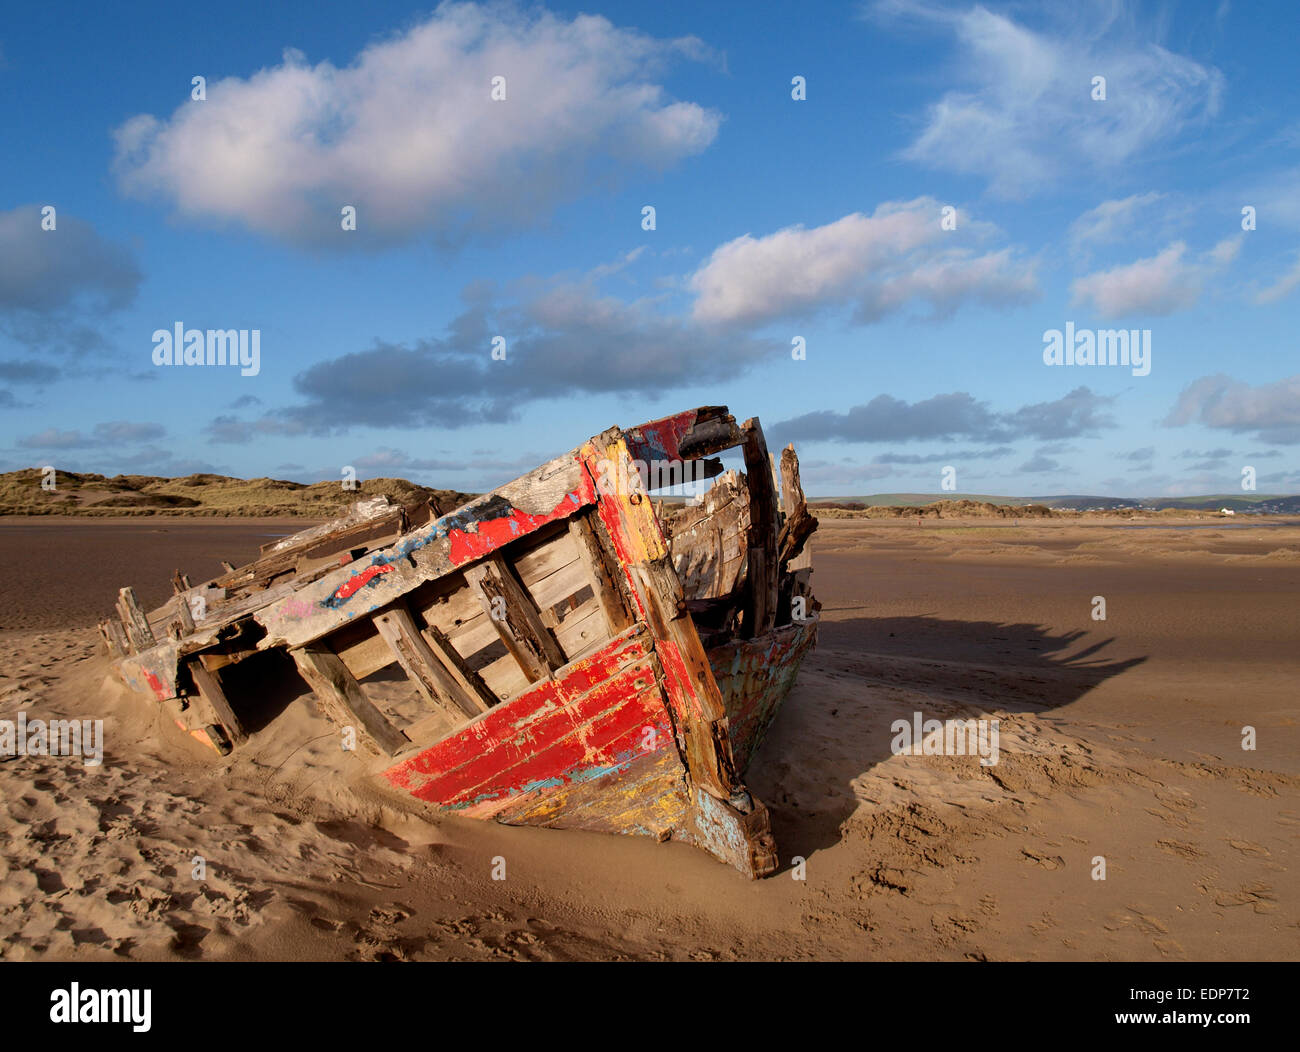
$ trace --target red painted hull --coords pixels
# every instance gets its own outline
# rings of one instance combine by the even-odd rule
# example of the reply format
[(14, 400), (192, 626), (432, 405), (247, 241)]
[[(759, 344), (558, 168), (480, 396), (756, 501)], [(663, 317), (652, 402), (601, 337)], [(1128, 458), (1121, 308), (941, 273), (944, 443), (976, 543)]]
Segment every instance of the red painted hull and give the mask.
[[(680, 839), (714, 850), (693, 820), (692, 790), (675, 738), (653, 644), (646, 631), (637, 629), (567, 669), (561, 675), (496, 708), (455, 733), (383, 772), (391, 786), (448, 812), (504, 822)], [(816, 622), (811, 620), (758, 639), (734, 642), (708, 652), (727, 707), (732, 749), (740, 772), (746, 769), (794, 682), (799, 666), (815, 639)]]

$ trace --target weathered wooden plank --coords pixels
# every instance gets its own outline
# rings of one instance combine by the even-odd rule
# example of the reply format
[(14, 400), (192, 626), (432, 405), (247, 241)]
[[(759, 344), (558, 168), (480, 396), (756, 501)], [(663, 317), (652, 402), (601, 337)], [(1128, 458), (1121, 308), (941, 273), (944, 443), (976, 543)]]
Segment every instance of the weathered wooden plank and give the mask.
[[(533, 686), (535, 681), (530, 680), (512, 655), (508, 651), (495, 659), (485, 659), (483, 664), (475, 666), (479, 675), (491, 693), (496, 704), (511, 699)], [(484, 656), (481, 653), (474, 656), (475, 662)]]
[(462, 656), (436, 625), (429, 624), (421, 633), (431, 650), (456, 681), (464, 694), (477, 711), (486, 712), (499, 700), (484, 683), (481, 677), (468, 666)]
[[(417, 607), (414, 596), (408, 601), (412, 610), (421, 616), (426, 623), (437, 625), (443, 633), (450, 637), (468, 622), (482, 620), (483, 612), (475, 591), (470, 588), (462, 575), (456, 574), (437, 582), (432, 588), (423, 588), (417, 593), (419, 600)], [(494, 632), (488, 642), (495, 638)], [(474, 652), (468, 649), (464, 653)]]
[[(341, 632), (331, 637), (332, 647), (355, 678), (359, 681), (393, 664), (396, 658), (391, 648), (382, 636), (376, 632)], [(363, 622), (357, 629), (363, 629), (369, 622)]]
[(544, 579), (563, 569), (578, 559), (578, 553), (564, 529), (560, 528), (558, 533), (553, 532), (558, 528), (553, 525), (541, 532), (550, 535), (547, 539), (526, 551), (513, 556), (512, 561), (516, 574), (521, 582), (530, 590)]
[(399, 539), (405, 524), (404, 510), (398, 504), (381, 517), (352, 524), (333, 533), (265, 554), (256, 561), (218, 579), (217, 584), (241, 593), (265, 588), (274, 580), (287, 574), (309, 574), (323, 568), (330, 568), (351, 562), (354, 552), (358, 557), (366, 552), (386, 546)]
[(407, 737), (392, 725), (365, 695), (364, 690), (337, 654), (320, 644), (310, 644), (291, 651), (300, 672), (319, 699), (326, 713), (338, 721), (342, 712), (349, 714), (360, 724), (358, 738), (367, 737), (383, 754), (392, 755), (409, 743)]
[(371, 555), (364, 567), (354, 563), (295, 590), (294, 595), (259, 610), (254, 617), (268, 630), (260, 649), (282, 646), (295, 647), (324, 636), (361, 614), (380, 609), (427, 581), (435, 580), (557, 520), (564, 519), (596, 499), (594, 483), (572, 454), (553, 460), (526, 475), (400, 538), (395, 544)]
[(466, 571), (467, 580), (478, 590), (481, 603), (504, 644), (531, 682), (542, 679), (565, 663), (565, 658), (557, 642), (543, 623), (532, 599), (516, 579), (508, 563), (499, 556), (493, 555)]
[(726, 406), (706, 406), (676, 414), (629, 429), (622, 435), (631, 457), (648, 464), (657, 461), (680, 461), (697, 459), (740, 444), (743, 438)]
[(584, 514), (569, 519), (569, 531), (579, 553), (579, 557), (611, 635), (616, 635), (631, 626), (633, 621), (614, 582), (605, 553), (592, 527), (589, 516)]
[(121, 624), (114, 619), (107, 619), (99, 622), (100, 633), (107, 647), (110, 656), (116, 659), (128, 655), (129, 649)]
[[(748, 593), (741, 633), (747, 638), (767, 633), (774, 626), (778, 599), (777, 499), (773, 481), (772, 464), (758, 418), (750, 418), (741, 427), (745, 435), (744, 454), (750, 502)], [(754, 556), (755, 549), (761, 549), (762, 556), (757, 565)]]
[[(435, 624), (442, 630), (460, 653), (471, 659), (480, 651), (496, 647), (501, 641), (489, 617), (476, 602), (475, 616), (446, 628), (443, 622), (430, 619), (426, 613), (425, 620), (430, 624)], [(471, 660), (471, 664), (478, 664)]]
[(568, 661), (573, 660), (616, 635), (609, 632), (606, 620), (597, 603), (593, 599), (578, 608), (555, 630), (555, 635)]
[(183, 635), (193, 634), (196, 626), (191, 613), (187, 595), (177, 594), (172, 600)]
[(354, 502), (345, 514), (330, 521), (262, 545), (259, 552), (262, 556), (292, 552), (300, 552), (343, 537), (345, 542), (356, 531), (371, 528), (379, 521), (402, 517), (403, 508), (382, 494), (374, 497)]
[(441, 709), (456, 722), (466, 716), (473, 717), (482, 711), (441, 662), (420, 633), (410, 613), (402, 606), (396, 606), (375, 616), (373, 620), (380, 636), (385, 640), (413, 683), (433, 706)]
[[(585, 566), (577, 558), (535, 584), (526, 587), (546, 626), (554, 630), (572, 608), (565, 602), (590, 586)], [(552, 608), (565, 604), (563, 610), (559, 614), (552, 613)]]
[[(565, 666), (559, 677), (536, 684), (509, 705), (502, 706), (426, 750), (397, 764), (384, 774), (394, 785), (420, 798), (446, 805), (471, 800), (485, 790), (508, 797), (511, 784), (528, 785), (534, 773), (553, 769), (554, 763), (537, 763), (538, 753), (551, 744), (569, 740), (582, 724), (646, 692), (652, 716), (628, 722), (628, 726), (657, 725), (666, 720), (662, 704), (653, 702), (655, 679), (651, 642), (641, 630), (622, 635), (596, 654)], [(504, 777), (514, 771), (519, 777)]]
[(211, 671), (199, 660), (189, 662), (189, 671), (201, 698), (214, 712), (218, 721), (234, 744), (239, 744), (247, 739), (247, 734), (241, 722), (226, 697), (216, 674)]
[(130, 586), (120, 589), (117, 607), (124, 627), (134, 650), (138, 653), (154, 646), (157, 641), (146, 617), (140, 606), (133, 590)]
[(782, 478), (781, 497), (786, 519), (778, 539), (781, 567), (794, 571), (811, 568), (811, 548), (808, 540), (818, 525), (818, 520), (809, 513), (801, 484), (798, 458), (792, 445), (787, 445), (781, 455), (781, 472)]
[[(736, 776), (727, 739), (725, 708), (706, 655), (685, 604), (685, 599), (658, 521), (646, 499), (639, 493), (602, 494), (597, 510), (616, 550), (641, 614), (649, 625), (663, 671), (663, 688), (672, 710), (679, 741), (693, 781), (708, 792), (726, 801), (744, 790)], [(620, 431), (612, 428), (583, 447), (583, 457), (593, 478), (601, 477), (602, 466), (613, 465), (612, 477), (625, 477), (631, 458)]]
[(702, 503), (688, 507), (672, 524), (672, 548), (675, 568), (681, 578), (684, 591), (688, 599), (717, 598), (731, 594), (735, 589), (748, 553), (749, 509), (748, 491), (741, 475), (733, 471), (722, 476), (706, 494)]

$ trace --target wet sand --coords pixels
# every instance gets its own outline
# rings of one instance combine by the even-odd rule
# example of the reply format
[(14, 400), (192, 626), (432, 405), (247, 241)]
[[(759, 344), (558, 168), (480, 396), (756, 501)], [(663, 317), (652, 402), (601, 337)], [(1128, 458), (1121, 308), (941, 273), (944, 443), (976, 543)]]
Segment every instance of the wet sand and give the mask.
[[(329, 726), (293, 700), (234, 757), (218, 760), (113, 683), (94, 625), (126, 583), (148, 604), (165, 599), (174, 568), (198, 580), (253, 557), (271, 535), (303, 528), (305, 521), (64, 520), (1, 520), (0, 716), (104, 718), (107, 741), (104, 765), (86, 768), (77, 758), (0, 759), (0, 958), (9, 959), (738, 959), (1295, 959), (1300, 953), (1300, 883), (1292, 876), (1300, 843), (1300, 525), (1130, 529), (1118, 524), (825, 520), (814, 540), (815, 591), (824, 605), (820, 641), (746, 779), (771, 810), (782, 871), (754, 884), (700, 852), (681, 845), (549, 830), (515, 829), (418, 813), (340, 770)], [(913, 715), (999, 719), (1000, 762), (987, 768), (970, 756), (893, 756), (890, 723)], [(1241, 749), (1244, 726), (1255, 727), (1256, 750)], [(1093, 620), (1094, 596), (1105, 597), (1106, 621)], [(506, 880), (491, 879), (495, 858), (506, 859)], [(205, 859), (205, 880), (194, 880), (193, 857)]]

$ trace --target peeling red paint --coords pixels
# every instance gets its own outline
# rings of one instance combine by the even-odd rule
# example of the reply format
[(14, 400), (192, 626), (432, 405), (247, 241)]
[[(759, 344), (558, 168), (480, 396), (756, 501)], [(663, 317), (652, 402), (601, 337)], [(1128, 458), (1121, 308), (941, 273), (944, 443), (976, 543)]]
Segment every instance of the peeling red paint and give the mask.
[(168, 689), (157, 675), (147, 669), (142, 668), (142, 673), (150, 688), (160, 701), (165, 701), (170, 699), (174, 694)]
[(357, 573), (335, 591), (331, 597), (331, 601), (344, 601), (353, 595), (378, 575), (393, 572), (393, 567), (388, 565), (372, 565)]
[(418, 797), (447, 806), (468, 803), (472, 798), (506, 798), (529, 784), (553, 780), (563, 785), (576, 768), (617, 762), (618, 742), (633, 729), (656, 728), (658, 747), (672, 747), (672, 734), (652, 666), (646, 662), (651, 650), (645, 634), (619, 639), (590, 657), (574, 664), (561, 680), (543, 682), (455, 734), (384, 772), (389, 783)]
[(509, 542), (533, 532), (547, 523), (568, 517), (581, 508), (595, 500), (594, 487), (584, 471), (580, 488), (568, 494), (550, 511), (542, 514), (529, 514), (515, 507), (509, 515), (492, 519), (478, 520), (475, 531), (453, 530), (447, 534), (449, 545), (448, 557), (453, 566), (461, 566), (486, 556)]
[(629, 446), (634, 456), (645, 461), (656, 460), (680, 460), (679, 443), (695, 423), (699, 410), (691, 410), (643, 424), (635, 429), (643, 439), (639, 443), (634, 437), (628, 436)]

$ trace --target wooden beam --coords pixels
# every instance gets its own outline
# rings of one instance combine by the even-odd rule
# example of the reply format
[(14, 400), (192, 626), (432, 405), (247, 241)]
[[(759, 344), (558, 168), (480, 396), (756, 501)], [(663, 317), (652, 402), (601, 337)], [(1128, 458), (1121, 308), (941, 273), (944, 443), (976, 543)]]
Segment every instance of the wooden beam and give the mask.
[(217, 719), (233, 743), (238, 744), (247, 739), (247, 734), (225, 695), (216, 674), (212, 672), (200, 661), (195, 660), (188, 663), (191, 676), (200, 696), (215, 714)]
[(811, 550), (808, 539), (818, 526), (818, 520), (808, 512), (806, 501), (801, 485), (799, 463), (793, 445), (787, 445), (781, 454), (782, 502), (786, 519), (779, 538), (780, 561), (782, 568), (788, 567), (791, 572), (811, 568)]
[(484, 682), (479, 674), (474, 671), (439, 628), (430, 622), (421, 634), (441, 663), (453, 676), (465, 694), (480, 712), (486, 712), (500, 700)]
[(501, 556), (493, 554), (466, 571), (466, 578), (478, 593), (480, 602), (507, 649), (531, 682), (544, 679), (567, 662), (551, 632), (546, 628), (532, 599), (516, 579), (508, 563)]
[(190, 608), (187, 594), (177, 594), (173, 599), (177, 614), (177, 619), (185, 636), (194, 633), (195, 625)]
[(569, 519), (569, 531), (575, 542), (588, 575), (591, 587), (608, 625), (611, 637), (619, 634), (634, 623), (615, 584), (600, 542), (587, 515), (579, 515)]
[(392, 550), (363, 567), (351, 564), (294, 589), (288, 601), (264, 602), (252, 616), (267, 631), (262, 650), (273, 646), (298, 647), (326, 636), (355, 619), (361, 606), (365, 612), (382, 608), (426, 582), (440, 579), (550, 524), (565, 519), (597, 499), (595, 482), (577, 461), (575, 451), (544, 464), (525, 475), (402, 537)]
[(122, 624), (117, 618), (110, 618), (107, 622), (107, 630), (123, 657), (131, 653), (129, 640)]
[(187, 591), (191, 588), (190, 580), (187, 575), (183, 574), (177, 568), (172, 577), (172, 582), (175, 594), (180, 594)]
[(291, 652), (301, 674), (318, 698), (326, 715), (344, 727), (349, 715), (360, 725), (358, 739), (391, 756), (410, 742), (405, 735), (394, 727), (366, 696), (361, 686), (340, 658), (321, 642), (309, 644)]
[(107, 619), (99, 622), (99, 629), (111, 656), (115, 659), (129, 655), (129, 648), (121, 624), (116, 619)]
[[(741, 427), (745, 435), (744, 454), (750, 506), (748, 592), (742, 633), (747, 639), (767, 633), (774, 627), (778, 597), (777, 498), (773, 481), (773, 468), (758, 418), (750, 418)], [(761, 550), (760, 566), (755, 565), (755, 549)]]
[[(650, 628), (664, 674), (663, 686), (682, 753), (693, 783), (719, 799), (729, 802), (745, 791), (736, 772), (731, 751), (725, 705), (695, 625), (687, 609), (684, 594), (661, 529), (647, 500), (639, 493), (602, 494), (597, 510), (610, 536), (638, 608)], [(612, 429), (583, 446), (582, 457), (593, 478), (599, 477), (603, 467), (613, 463), (615, 477), (626, 477), (632, 458), (620, 431)]]
[(141, 609), (133, 590), (130, 586), (120, 589), (117, 607), (128, 638), (137, 654), (156, 645), (156, 640), (145, 615)]
[(441, 662), (420, 633), (409, 611), (401, 604), (374, 616), (373, 621), (379, 633), (391, 649), (408, 676), (429, 703), (446, 714), (456, 723), (464, 722), (464, 718), (477, 716), (481, 709)]

